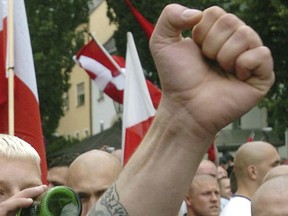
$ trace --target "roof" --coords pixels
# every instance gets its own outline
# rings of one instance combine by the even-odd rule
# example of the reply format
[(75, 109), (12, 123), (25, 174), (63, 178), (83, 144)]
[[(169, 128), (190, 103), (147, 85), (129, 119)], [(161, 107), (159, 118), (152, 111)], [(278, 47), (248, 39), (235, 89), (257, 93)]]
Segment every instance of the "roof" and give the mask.
[(50, 155), (53, 156), (51, 157), (67, 153), (83, 153), (90, 150), (95, 149), (99, 149), (105, 145), (112, 147), (116, 149), (121, 149), (121, 144), (122, 140), (121, 139), (122, 135), (122, 131), (121, 127), (122, 123), (121, 121), (117, 121), (112, 127), (101, 132), (97, 134), (83, 140), (78, 143), (72, 145), (68, 147), (62, 149)]
[[(231, 130), (225, 129), (227, 130), (221, 130), (218, 134), (216, 140), (217, 147), (219, 152), (232, 151), (236, 151), (242, 144), (247, 142), (247, 138), (254, 132), (254, 140), (257, 141), (263, 140), (268, 142), (272, 144), (276, 147), (282, 146), (286, 144), (277, 137), (273, 131), (269, 132), (266, 132), (261, 129), (237, 129)], [(56, 156), (67, 153), (83, 153), (90, 150), (95, 149), (99, 149), (105, 145), (112, 147), (116, 149), (121, 149), (122, 135), (122, 121), (118, 121), (110, 128), (99, 133), (71, 146), (62, 149), (52, 154), (51, 156)]]

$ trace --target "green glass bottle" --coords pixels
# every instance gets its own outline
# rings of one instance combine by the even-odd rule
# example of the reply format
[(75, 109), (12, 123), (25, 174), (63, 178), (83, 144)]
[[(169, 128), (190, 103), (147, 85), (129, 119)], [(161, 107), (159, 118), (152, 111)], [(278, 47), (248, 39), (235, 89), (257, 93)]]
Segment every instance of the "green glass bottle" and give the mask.
[(50, 189), (45, 193), (34, 201), (32, 205), (28, 208), (23, 208), (18, 212), (17, 216), (80, 216), (82, 209), (81, 202), (77, 193), (70, 188), (65, 186), (57, 186)]

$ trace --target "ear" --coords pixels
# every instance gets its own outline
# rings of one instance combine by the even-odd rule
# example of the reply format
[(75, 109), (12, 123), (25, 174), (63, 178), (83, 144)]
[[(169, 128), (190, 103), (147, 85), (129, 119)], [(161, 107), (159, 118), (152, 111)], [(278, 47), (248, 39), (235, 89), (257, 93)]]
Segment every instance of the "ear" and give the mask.
[(256, 180), (257, 178), (257, 170), (256, 166), (252, 165), (251, 165), (247, 167), (248, 176), (253, 180)]
[(190, 194), (188, 192), (185, 196), (185, 202), (187, 206), (191, 206), (192, 202), (192, 199)]

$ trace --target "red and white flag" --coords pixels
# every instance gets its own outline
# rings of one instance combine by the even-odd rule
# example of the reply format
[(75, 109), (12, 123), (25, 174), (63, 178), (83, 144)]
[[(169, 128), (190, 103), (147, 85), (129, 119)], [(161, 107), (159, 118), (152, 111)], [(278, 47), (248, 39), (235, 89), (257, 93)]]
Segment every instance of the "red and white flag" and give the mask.
[(122, 140), (123, 158), (123, 164), (125, 165), (140, 143), (144, 137), (150, 126), (152, 122), (155, 115), (155, 110), (153, 106), (145, 80), (144, 74), (141, 65), (136, 48), (133, 38), (132, 34), (128, 32), (128, 38), (126, 54), (126, 75), (124, 95), (123, 112)]
[[(122, 103), (123, 101), (124, 77), (125, 79), (124, 73), (125, 72), (121, 73), (121, 67), (117, 68), (115, 65), (102, 50), (94, 40), (92, 40), (87, 44), (85, 45), (77, 52), (75, 60), (88, 74), (101, 91), (103, 91), (110, 97), (118, 103)], [(114, 57), (117, 59), (118, 63), (123, 64), (121, 57)], [(126, 62), (123, 60), (124, 64)], [(120, 65), (124, 67), (125, 65)]]
[(25, 6), (23, 0), (14, 0), (14, 35), (7, 36), (7, 17), (11, 15), (8, 12), (8, 0), (0, 0), (0, 14), (1, 18), (0, 27), (0, 102), (0, 133), (8, 134), (8, 80), (6, 76), (6, 62), (8, 49), (7, 44), (7, 40), (11, 39), (14, 40), (14, 60), (15, 66), (14, 89), (14, 114), (15, 118), (14, 127), (14, 135), (28, 142), (34, 147), (41, 157), (41, 167), (43, 183), (46, 183), (47, 170), (44, 140), (41, 123), (38, 97), (37, 86), (33, 59), (29, 31), (27, 21)]
[[(107, 52), (105, 53), (93, 39), (88, 44), (84, 45), (77, 53), (74, 59), (88, 74), (90, 77), (98, 87), (102, 91), (115, 101), (121, 104), (123, 103), (123, 94), (125, 82), (125, 60), (120, 56), (111, 55)], [(148, 80), (146, 80), (150, 95), (152, 99), (154, 107), (157, 108), (159, 104), (162, 94), (161, 90), (153, 84)]]

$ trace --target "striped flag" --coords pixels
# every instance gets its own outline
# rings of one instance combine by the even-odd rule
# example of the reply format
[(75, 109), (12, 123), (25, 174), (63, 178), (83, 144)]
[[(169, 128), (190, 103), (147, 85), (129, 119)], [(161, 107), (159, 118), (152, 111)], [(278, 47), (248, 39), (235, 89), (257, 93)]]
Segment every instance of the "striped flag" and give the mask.
[[(121, 73), (121, 67), (117, 68), (104, 52), (102, 50), (94, 40), (92, 40), (87, 44), (85, 45), (79, 50), (74, 58), (75, 62), (79, 64), (88, 74), (89, 76), (94, 82), (100, 90), (104, 92), (115, 101), (119, 103), (123, 102), (124, 77), (124, 73), (125, 72)], [(124, 60), (117, 56), (114, 56), (113, 61), (117, 60), (119, 65), (120, 63), (123, 68)]]
[(6, 76), (6, 70), (7, 42), (10, 38), (14, 41), (14, 57), (15, 67), (14, 90), (14, 111), (15, 119), (14, 126), (15, 124), (14, 135), (26, 141), (32, 145), (40, 155), (42, 176), (43, 183), (46, 183), (47, 170), (45, 149), (40, 116), (39, 104), (36, 79), (29, 32), (27, 21), (25, 6), (23, 0), (14, 0), (14, 35), (10, 36), (7, 36), (7, 17), (11, 15), (8, 12), (8, 0), (0, 0), (0, 14), (1, 18), (0, 27), (0, 102), (0, 133), (8, 133), (8, 86), (8, 80)]
[[(102, 91), (115, 101), (121, 104), (123, 103), (123, 94), (125, 83), (125, 61), (123, 57), (114, 55), (110, 56), (110, 55), (106, 50), (106, 54), (101, 48), (93, 39), (87, 44), (85, 45), (79, 50), (74, 58), (75, 62), (83, 68), (98, 87)], [(156, 86), (148, 80), (146, 80), (150, 95), (152, 99), (154, 107), (157, 108), (161, 98), (162, 94), (161, 90)]]
[(126, 54), (126, 75), (124, 95), (123, 112), (123, 124), (122, 131), (123, 129), (122, 140), (122, 147), (124, 154), (123, 161), (124, 165), (125, 165), (140, 143), (144, 137), (150, 126), (154, 118), (155, 114), (155, 110), (152, 103), (147, 86), (145, 82), (145, 78), (134, 42), (132, 34), (128, 32), (128, 38)]

